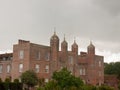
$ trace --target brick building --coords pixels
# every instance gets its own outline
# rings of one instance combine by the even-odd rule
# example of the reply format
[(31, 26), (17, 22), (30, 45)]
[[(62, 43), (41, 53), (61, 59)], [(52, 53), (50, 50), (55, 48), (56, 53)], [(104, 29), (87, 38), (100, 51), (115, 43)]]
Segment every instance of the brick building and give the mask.
[(58, 37), (55, 32), (52, 37), (50, 39), (50, 46), (47, 46), (35, 44), (30, 42), (31, 41), (20, 40), (19, 39), (18, 44), (13, 45), (13, 53), (9, 53), (3, 54), (0, 55), (0, 76), (4, 81), (6, 77), (10, 77), (12, 80), (12, 81), (17, 78), (19, 79), (21, 74), (27, 70), (34, 70), (37, 74), (39, 78), (44, 78), (46, 83), (47, 82), (51, 79), (52, 74), (54, 71), (62, 69), (63, 67), (67, 67), (67, 69), (71, 71), (72, 74), (78, 77), (81, 77), (85, 83), (95, 85), (100, 85), (104, 83), (104, 65), (103, 56), (101, 56), (95, 55), (95, 47), (92, 43), (91, 41), (90, 45), (87, 48), (87, 52), (81, 52), (79, 56), (78, 53), (78, 46), (75, 40), (71, 47), (71, 51), (68, 51), (68, 44), (65, 38), (61, 44), (61, 52), (59, 49), (59, 37)]

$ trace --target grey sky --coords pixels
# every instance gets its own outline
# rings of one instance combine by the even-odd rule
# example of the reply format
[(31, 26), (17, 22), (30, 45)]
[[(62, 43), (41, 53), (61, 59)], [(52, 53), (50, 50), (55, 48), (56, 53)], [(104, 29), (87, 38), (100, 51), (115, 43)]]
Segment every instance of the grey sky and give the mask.
[[(29, 40), (34, 43), (49, 45), (49, 40), (54, 31), (53, 28), (56, 27), (56, 31), (62, 42), (64, 34), (66, 34), (66, 40), (68, 41), (69, 45), (69, 47), (72, 43), (75, 36), (81, 50), (86, 50), (86, 48), (89, 44), (89, 41), (92, 40), (97, 49), (98, 53), (103, 54), (101, 55), (106, 54), (106, 61), (108, 60), (108, 56), (111, 59), (116, 59), (116, 56), (119, 57), (120, 51), (120, 4), (120, 0), (0, 0), (0, 38), (1, 36), (0, 41), (1, 41), (0, 46), (0, 50), (3, 51), (7, 50), (12, 49), (13, 44), (17, 43), (17, 39), (22, 39)], [(113, 56), (115, 57), (110, 57)], [(117, 60), (119, 59), (118, 57)]]

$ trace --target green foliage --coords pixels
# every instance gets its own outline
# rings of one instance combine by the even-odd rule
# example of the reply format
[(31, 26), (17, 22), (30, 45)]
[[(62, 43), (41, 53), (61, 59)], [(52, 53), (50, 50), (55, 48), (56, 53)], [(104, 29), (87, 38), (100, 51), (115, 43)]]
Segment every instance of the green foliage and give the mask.
[(1, 78), (0, 79), (0, 83), (2, 83), (3, 82)]
[(94, 86), (90, 85), (86, 85), (82, 87), (82, 90), (114, 90), (114, 88), (107, 86), (104, 85), (100, 86)]
[(82, 80), (79, 78), (72, 75), (70, 74), (72, 73), (65, 68), (62, 69), (62, 70), (58, 72), (54, 72), (53, 74), (53, 78), (52, 76), (53, 80), (55, 80), (57, 84), (57, 85), (63, 89), (68, 89), (70, 87), (77, 87), (78, 88), (82, 86), (83, 84)]
[(118, 89), (120, 90), (120, 82), (118, 85)]
[(22, 83), (15, 83), (9, 82), (11, 83), (3, 82), (1, 83), (0, 84), (0, 90), (22, 90)]
[(40, 78), (39, 77), (38, 82), (39, 87), (43, 87), (45, 85), (44, 78)]
[(5, 81), (5, 82), (10, 83), (11, 82), (10, 78), (6, 78)]
[(97, 87), (90, 85), (84, 85), (82, 88), (82, 90), (97, 90)]
[(14, 83), (19, 83), (19, 80), (18, 79), (14, 79)]
[(45, 87), (45, 90), (57, 90), (55, 89), (59, 87), (58, 86), (56, 82), (57, 81), (52, 80), (48, 82)]
[(36, 85), (38, 81), (37, 75), (36, 75), (34, 71), (29, 71), (31, 70), (27, 71), (23, 73), (22, 72), (21, 79), (22, 83), (27, 85), (28, 87), (32, 87)]
[(104, 86), (100, 86), (98, 90), (114, 90), (114, 88), (108, 86), (102, 85)]
[(113, 75), (117, 75), (119, 80), (120, 78), (120, 62), (118, 62), (112, 63), (114, 62), (107, 64), (108, 63), (105, 64), (104, 73), (106, 74)]

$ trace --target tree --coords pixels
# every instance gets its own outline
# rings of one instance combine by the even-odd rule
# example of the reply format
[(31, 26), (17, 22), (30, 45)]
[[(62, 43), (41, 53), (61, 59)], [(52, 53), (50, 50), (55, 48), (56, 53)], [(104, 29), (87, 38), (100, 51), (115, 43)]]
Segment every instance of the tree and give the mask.
[(38, 82), (38, 79), (36, 73), (33, 71), (29, 70), (27, 71), (23, 73), (22, 72), (21, 79), (22, 83), (28, 86), (28, 90), (30, 87), (34, 87)]
[(55, 80), (58, 86), (62, 88), (62, 89), (66, 89), (72, 87), (80, 88), (83, 84), (83, 81), (79, 78), (72, 75), (70, 71), (67, 70), (67, 68), (63, 68), (62, 70), (57, 72), (57, 71), (53, 73), (53, 77), (52, 75), (53, 80)]
[(120, 62), (116, 62), (114, 63), (112, 62), (108, 64), (106, 62), (104, 70), (105, 74), (113, 75), (117, 75), (119, 80), (120, 78)]

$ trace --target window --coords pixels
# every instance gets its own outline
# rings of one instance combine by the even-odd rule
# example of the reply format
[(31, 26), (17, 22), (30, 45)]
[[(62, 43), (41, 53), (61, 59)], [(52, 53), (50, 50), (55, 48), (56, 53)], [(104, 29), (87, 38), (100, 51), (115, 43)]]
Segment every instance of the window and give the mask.
[(82, 72), (83, 72), (83, 75), (86, 75), (86, 72), (85, 67)]
[(80, 68), (80, 75), (82, 75), (82, 68)]
[(61, 66), (60, 69), (63, 69), (63, 66)]
[(4, 58), (3, 56), (3, 60), (6, 60), (5, 56)]
[(35, 66), (35, 72), (38, 73), (39, 73), (40, 66), (37, 64)]
[(86, 75), (86, 69), (84, 68), (80, 68), (80, 75)]
[(49, 65), (46, 65), (45, 70), (46, 73), (49, 73)]
[(23, 64), (19, 64), (19, 72), (23, 72)]
[(9, 65), (7, 65), (7, 73), (10, 73), (11, 66)]
[(48, 52), (45, 57), (45, 58), (48, 62), (50, 59), (50, 54)]
[(70, 67), (70, 71), (72, 75), (73, 72), (73, 67)]
[(73, 64), (73, 57), (71, 56), (69, 56), (69, 60), (70, 64)]
[(22, 59), (24, 58), (24, 51), (22, 50), (20, 50), (19, 54), (19, 58)]
[(46, 78), (45, 81), (46, 83), (50, 80)]
[(0, 73), (2, 73), (3, 65), (0, 65)]
[(14, 59), (12, 58), (14, 57), (10, 57), (10, 60)]
[(39, 60), (40, 60), (40, 52), (37, 52), (36, 55), (36, 59)]
[(101, 61), (99, 61), (99, 67), (101, 67)]

